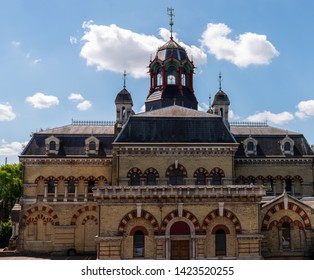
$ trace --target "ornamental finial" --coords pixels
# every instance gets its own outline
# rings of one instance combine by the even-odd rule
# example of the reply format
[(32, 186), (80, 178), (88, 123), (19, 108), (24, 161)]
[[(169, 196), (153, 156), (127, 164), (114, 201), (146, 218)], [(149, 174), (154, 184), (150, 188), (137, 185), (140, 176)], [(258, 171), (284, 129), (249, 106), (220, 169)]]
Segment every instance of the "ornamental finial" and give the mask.
[(170, 17), (170, 23), (169, 21), (170, 28), (170, 32), (171, 34), (170, 39), (173, 39), (173, 35), (172, 32), (173, 34), (173, 29), (172, 29), (174, 22), (173, 24), (174, 9), (172, 8), (167, 8), (167, 12), (169, 17)]
[(123, 77), (124, 83), (123, 88), (126, 89), (126, 79), (127, 73), (126, 75), (126, 70), (124, 70)]

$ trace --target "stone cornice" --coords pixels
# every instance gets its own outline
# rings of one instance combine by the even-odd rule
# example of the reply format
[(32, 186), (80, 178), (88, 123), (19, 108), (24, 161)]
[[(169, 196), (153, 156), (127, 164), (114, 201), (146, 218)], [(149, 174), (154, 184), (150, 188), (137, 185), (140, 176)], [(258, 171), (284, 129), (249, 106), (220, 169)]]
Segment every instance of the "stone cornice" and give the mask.
[(202, 186), (188, 185), (175, 186), (161, 185), (155, 186), (98, 186), (93, 189), (93, 197), (100, 203), (106, 202), (111, 202), (120, 203), (118, 202), (143, 201), (147, 202), (154, 201), (155, 204), (157, 201), (168, 202), (179, 201), (183, 202), (186, 200), (190, 202), (197, 201), (226, 201), (230, 200), (235, 201), (260, 201), (265, 194), (264, 186), (258, 185), (232, 185), (212, 186), (206, 185)]
[(118, 156), (199, 156), (233, 156), (237, 149), (237, 146), (233, 145), (222, 146), (218, 145), (212, 145), (204, 146), (206, 145), (184, 146), (174, 146), (170, 145), (164, 146), (143, 146), (135, 146), (119, 147), (115, 147), (113, 153)]
[(273, 165), (277, 166), (286, 165), (294, 165), (292, 166), (301, 165), (312, 165), (313, 163), (313, 158), (238, 158), (236, 159), (235, 160), (235, 164), (239, 166), (240, 165), (251, 165), (249, 166), (256, 165), (261, 165), (268, 166)]
[(52, 158), (48, 157), (44, 158), (40, 158), (36, 157), (37, 158), (27, 157), (20, 157), (20, 161), (23, 166), (33, 166), (54, 165), (58, 166), (69, 165), (74, 165), (99, 166), (103, 166), (112, 164), (112, 158)]

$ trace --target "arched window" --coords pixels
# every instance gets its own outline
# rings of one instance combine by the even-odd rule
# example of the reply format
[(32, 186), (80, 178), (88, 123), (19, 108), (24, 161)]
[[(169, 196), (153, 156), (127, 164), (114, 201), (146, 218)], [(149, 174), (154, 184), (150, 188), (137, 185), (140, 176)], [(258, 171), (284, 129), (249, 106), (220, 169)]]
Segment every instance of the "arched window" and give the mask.
[(285, 142), (284, 145), (284, 151), (286, 152), (290, 152), (291, 148), (291, 144), (289, 142)]
[(149, 172), (146, 177), (146, 185), (156, 185), (156, 176), (153, 172)]
[(292, 179), (288, 178), (289, 179), (285, 179), (285, 188), (287, 193), (291, 193), (292, 191)]
[(68, 183), (68, 193), (75, 193), (75, 181), (73, 180), (69, 180)]
[(90, 141), (92, 142), (89, 142), (89, 151), (96, 151), (96, 143), (94, 141)]
[(181, 80), (182, 86), (186, 86), (186, 74), (182, 73), (184, 74), (181, 74)]
[(53, 179), (49, 179), (48, 182), (48, 193), (54, 193), (55, 191), (55, 181)]
[(122, 121), (124, 122), (126, 119), (126, 108), (124, 107), (122, 107)]
[(139, 173), (135, 172), (133, 172), (130, 177), (130, 185), (133, 186), (139, 186), (140, 184), (140, 177)]
[(226, 232), (222, 229), (217, 229), (215, 233), (215, 252), (216, 256), (226, 256)]
[(49, 150), (52, 151), (56, 151), (57, 149), (57, 145), (55, 141), (50, 141), (49, 144)]
[(170, 172), (169, 179), (169, 184), (172, 185), (183, 185), (184, 183), (184, 179), (183, 181), (184, 176), (182, 171), (178, 169), (174, 169)]
[(250, 141), (250, 142), (247, 143), (247, 151), (249, 152), (253, 152), (254, 150), (254, 143)]
[(176, 78), (177, 73), (175, 67), (169, 67), (167, 70), (167, 84), (172, 85), (176, 84), (177, 83)]
[(157, 86), (161, 86), (162, 84), (162, 74), (159, 72), (157, 75)]
[(269, 195), (273, 195), (274, 193), (274, 184), (273, 179), (269, 178), (267, 178), (264, 183), (264, 185), (266, 188), (266, 194)]
[(92, 193), (94, 191), (92, 190), (95, 186), (95, 180), (89, 180), (88, 183), (88, 193)]
[(220, 174), (217, 172), (215, 172), (212, 177), (211, 185), (222, 185), (222, 183), (221, 174)]
[(196, 181), (196, 185), (206, 185), (206, 176), (204, 172), (200, 172), (197, 174)]
[(283, 249), (290, 249), (290, 242), (291, 244), (290, 239), (291, 239), (290, 232), (290, 223), (286, 222), (283, 222), (282, 227), (282, 245)]
[(133, 256), (136, 257), (144, 257), (145, 247), (145, 237), (144, 233), (140, 230), (138, 230), (134, 233), (133, 238)]
[(220, 108), (220, 116), (224, 117), (223, 116), (223, 108)]

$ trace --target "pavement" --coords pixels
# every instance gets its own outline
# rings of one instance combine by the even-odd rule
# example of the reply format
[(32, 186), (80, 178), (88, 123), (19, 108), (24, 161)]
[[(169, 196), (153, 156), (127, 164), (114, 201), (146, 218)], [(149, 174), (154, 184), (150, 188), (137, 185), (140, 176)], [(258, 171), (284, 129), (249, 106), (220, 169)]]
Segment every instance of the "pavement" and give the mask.
[(11, 251), (0, 248), (0, 261), (3, 260), (96, 260), (96, 255), (75, 255), (71, 256), (63, 255), (57, 255), (53, 254), (49, 255), (49, 254), (44, 255), (40, 254), (23, 254), (16, 251)]

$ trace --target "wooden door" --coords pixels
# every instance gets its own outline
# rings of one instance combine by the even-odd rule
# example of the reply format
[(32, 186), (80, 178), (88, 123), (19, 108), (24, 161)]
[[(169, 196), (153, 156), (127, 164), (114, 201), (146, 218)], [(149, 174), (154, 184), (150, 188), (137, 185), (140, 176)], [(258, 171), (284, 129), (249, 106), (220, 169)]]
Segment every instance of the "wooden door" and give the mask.
[(171, 240), (171, 259), (176, 260), (186, 260), (190, 259), (190, 256), (189, 251), (190, 251), (189, 247), (190, 243), (189, 240)]

